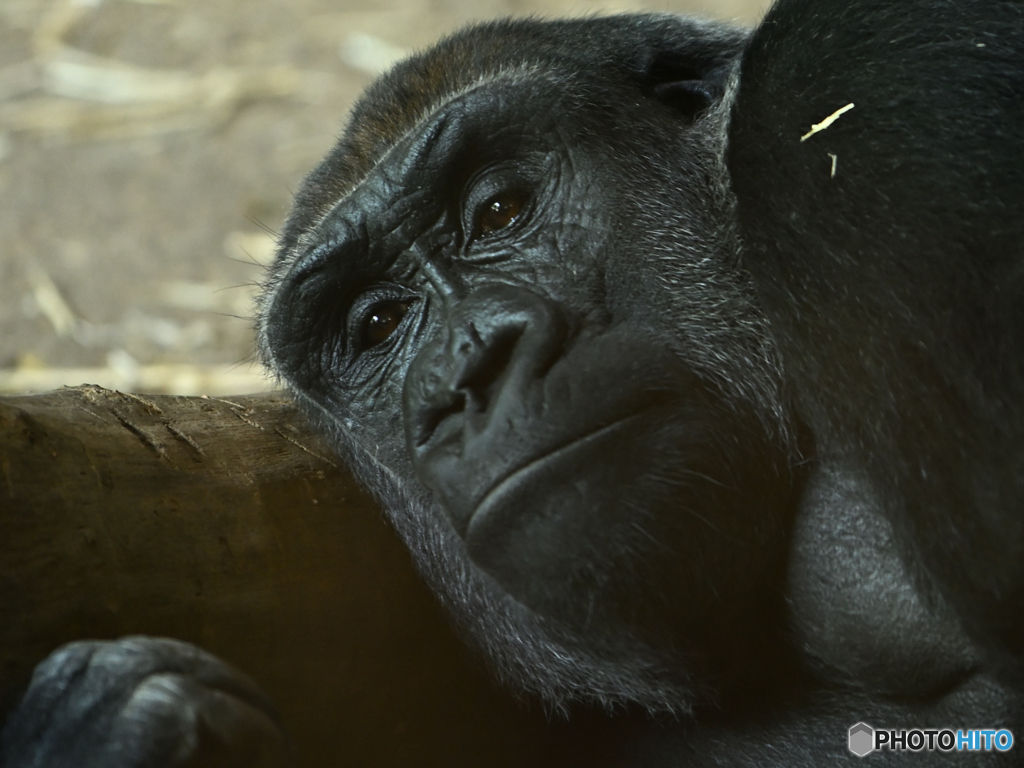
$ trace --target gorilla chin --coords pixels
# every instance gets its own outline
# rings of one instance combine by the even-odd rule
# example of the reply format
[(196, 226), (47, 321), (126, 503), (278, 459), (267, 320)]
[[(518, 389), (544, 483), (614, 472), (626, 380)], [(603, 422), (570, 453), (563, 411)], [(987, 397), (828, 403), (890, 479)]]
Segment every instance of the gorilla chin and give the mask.
[[(672, 623), (675, 645), (695, 651), (693, 625), (709, 626), (712, 613), (728, 614), (764, 584), (753, 576), (771, 571), (760, 534), (784, 512), (786, 486), (760, 456), (751, 456), (752, 463), (734, 467), (737, 476), (724, 476), (730, 467), (721, 461), (713, 425), (695, 422), (691, 414), (665, 404), (619, 420), (532, 461), (501, 480), (486, 494), (470, 521), (464, 537), (469, 558), (518, 601), (540, 615), (573, 628), (592, 632), (598, 623), (638, 630)], [(653, 577), (663, 585), (655, 617), (643, 616), (632, 598)], [(711, 577), (710, 563), (719, 567), (731, 560), (727, 581)], [(750, 476), (760, 468), (768, 482), (759, 482)], [(643, 510), (636, 510), (636, 498), (645, 499)]]

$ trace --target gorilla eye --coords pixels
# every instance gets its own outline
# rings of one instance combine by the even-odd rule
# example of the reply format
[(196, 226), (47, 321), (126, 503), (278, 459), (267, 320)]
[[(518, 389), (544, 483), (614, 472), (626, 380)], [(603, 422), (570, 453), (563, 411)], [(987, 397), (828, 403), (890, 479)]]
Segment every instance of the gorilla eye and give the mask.
[(386, 341), (395, 331), (408, 310), (409, 302), (390, 300), (377, 303), (371, 306), (365, 317), (360, 337), (364, 350), (376, 346)]
[(477, 226), (477, 233), (485, 235), (509, 226), (518, 218), (524, 206), (524, 195), (518, 192), (504, 192), (488, 200), (478, 215)]

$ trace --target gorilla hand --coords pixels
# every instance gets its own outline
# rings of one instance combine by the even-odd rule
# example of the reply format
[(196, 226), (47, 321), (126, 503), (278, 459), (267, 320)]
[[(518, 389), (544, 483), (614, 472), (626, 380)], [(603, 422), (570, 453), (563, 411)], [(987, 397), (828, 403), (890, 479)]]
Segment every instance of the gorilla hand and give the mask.
[(7, 768), (132, 768), (136, 766), (226, 766), (266, 767), (291, 765), (290, 749), (273, 705), (252, 680), (195, 646), (165, 638), (129, 637), (114, 641), (81, 641), (61, 647), (36, 667), (29, 689), (4, 729), (0, 763)]

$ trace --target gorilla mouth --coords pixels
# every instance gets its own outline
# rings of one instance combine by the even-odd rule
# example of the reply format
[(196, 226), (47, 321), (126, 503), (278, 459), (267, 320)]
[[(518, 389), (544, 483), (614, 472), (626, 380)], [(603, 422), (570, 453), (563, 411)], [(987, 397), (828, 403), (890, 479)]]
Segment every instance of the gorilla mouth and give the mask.
[(605, 442), (648, 414), (645, 410), (618, 419), (586, 433), (581, 436), (530, 459), (496, 481), (483, 495), (470, 516), (465, 531), (467, 545), (471, 540), (487, 535), (488, 529), (495, 525), (505, 528), (509, 514), (518, 515), (537, 509), (534, 505), (523, 506), (522, 496), (531, 496), (536, 489), (543, 488), (550, 494), (551, 487), (548, 482), (539, 482), (539, 476), (556, 472), (558, 485), (564, 488), (575, 487), (581, 497), (586, 495), (586, 490), (580, 487), (576, 478), (585, 477), (593, 471), (594, 460), (606, 461), (620, 452), (603, 448)]

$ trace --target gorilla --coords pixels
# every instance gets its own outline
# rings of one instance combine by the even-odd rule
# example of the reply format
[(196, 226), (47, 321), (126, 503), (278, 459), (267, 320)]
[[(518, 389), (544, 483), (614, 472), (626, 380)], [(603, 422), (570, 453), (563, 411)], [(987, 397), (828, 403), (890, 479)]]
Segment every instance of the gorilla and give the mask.
[[(850, 730), (861, 721), (875, 728), (872, 745), (895, 764), (1020, 764), (1024, 688), (1024, 5), (1014, 0), (780, 0), (755, 31), (665, 15), (493, 22), (470, 28), (403, 62), (367, 90), (340, 140), (300, 189), (262, 299), (257, 335), (263, 358), (383, 506), (431, 587), (503, 683), (569, 719), (594, 710), (628, 725), (600, 751), (605, 765), (816, 766), (855, 762), (864, 752)], [(199, 695), (235, 675), (190, 646), (137, 638), (112, 645), (70, 646), (44, 662), (6, 731), (7, 765), (177, 765), (202, 748), (173, 715), (209, 706)], [(169, 671), (159, 716), (148, 716), (145, 687), (160, 670)], [(238, 682), (233, 706), (269, 718), (257, 692)], [(103, 688), (107, 708), (74, 706)], [(964, 742), (970, 728), (1002, 734)]]

